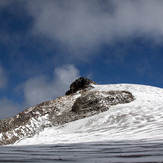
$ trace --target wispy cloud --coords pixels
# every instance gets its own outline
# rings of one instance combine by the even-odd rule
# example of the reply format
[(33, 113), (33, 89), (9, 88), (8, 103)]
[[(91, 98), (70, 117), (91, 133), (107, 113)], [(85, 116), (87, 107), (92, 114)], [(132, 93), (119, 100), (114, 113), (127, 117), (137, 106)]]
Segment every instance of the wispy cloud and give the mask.
[(52, 80), (49, 79), (48, 76), (44, 75), (45, 76), (40, 76), (32, 78), (26, 81), (24, 85), (24, 92), (25, 104), (28, 106), (32, 106), (47, 100), (50, 100), (62, 95), (64, 95), (67, 90), (68, 90), (70, 85), (75, 79), (79, 77), (79, 72), (77, 68), (72, 65), (66, 65), (61, 67), (55, 68), (54, 73)]

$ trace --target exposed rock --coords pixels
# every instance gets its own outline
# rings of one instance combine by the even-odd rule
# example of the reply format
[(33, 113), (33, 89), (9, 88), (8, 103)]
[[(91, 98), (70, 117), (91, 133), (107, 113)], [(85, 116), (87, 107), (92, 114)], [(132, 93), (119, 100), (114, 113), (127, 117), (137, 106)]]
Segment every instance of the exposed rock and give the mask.
[(84, 77), (80, 77), (80, 78), (74, 81), (70, 86), (70, 90), (68, 90), (65, 94), (65, 95), (69, 95), (73, 93), (75, 93), (79, 90), (84, 89), (92, 86), (89, 84), (93, 83), (91, 84), (97, 84), (91, 80)]
[(89, 93), (85, 93), (87, 94), (81, 96), (77, 99), (72, 107), (72, 111), (73, 111), (79, 114), (86, 114), (89, 112), (102, 112), (108, 110), (108, 106), (109, 107), (112, 105), (127, 103), (128, 103), (134, 100), (134, 98), (132, 94), (130, 92), (126, 91), (110, 91), (106, 92), (102, 91), (90, 91)]

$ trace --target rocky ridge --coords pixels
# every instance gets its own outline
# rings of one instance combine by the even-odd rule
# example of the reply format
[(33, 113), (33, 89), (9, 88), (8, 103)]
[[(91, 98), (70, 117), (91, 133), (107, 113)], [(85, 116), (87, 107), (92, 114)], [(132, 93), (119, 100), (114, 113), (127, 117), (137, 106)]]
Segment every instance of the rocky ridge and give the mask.
[(51, 101), (46, 101), (33, 107), (29, 108), (13, 117), (4, 119), (5, 120), (0, 120), (0, 145), (12, 144), (19, 140), (27, 137), (31, 137), (43, 130), (47, 127), (62, 125), (66, 123), (94, 115), (104, 111), (108, 110), (110, 106), (119, 104), (128, 103), (134, 100), (133, 96), (130, 92), (126, 91), (117, 91), (111, 90), (106, 92), (94, 89), (94, 86), (96, 83), (87, 78), (81, 77), (73, 82), (70, 86), (70, 90), (66, 92), (65, 96), (63, 96)]

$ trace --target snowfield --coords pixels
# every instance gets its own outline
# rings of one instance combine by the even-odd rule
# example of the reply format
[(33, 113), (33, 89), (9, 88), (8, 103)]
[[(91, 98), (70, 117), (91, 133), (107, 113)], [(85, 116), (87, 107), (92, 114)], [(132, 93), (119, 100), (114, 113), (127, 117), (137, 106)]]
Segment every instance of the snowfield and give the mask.
[(51, 127), (47, 128), (43, 131), (31, 138), (25, 138), (20, 141), (15, 143), (14, 145), (24, 145), (47, 144), (70, 143), (97, 142), (102, 141), (114, 141), (137, 140), (151, 140), (160, 141), (163, 137), (163, 89), (149, 86), (129, 84), (114, 84), (112, 85), (93, 85), (94, 89), (91, 90), (95, 90), (107, 91), (114, 90), (124, 90), (128, 91), (132, 93), (135, 99), (134, 101), (126, 104), (120, 104), (110, 107), (108, 111), (99, 114), (94, 116), (82, 119), (59, 126), (55, 127)]

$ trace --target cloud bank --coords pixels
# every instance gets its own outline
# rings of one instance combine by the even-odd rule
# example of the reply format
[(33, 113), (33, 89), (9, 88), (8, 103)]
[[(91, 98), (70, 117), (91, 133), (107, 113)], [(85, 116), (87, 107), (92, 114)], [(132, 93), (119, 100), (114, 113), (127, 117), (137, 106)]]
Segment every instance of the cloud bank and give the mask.
[(77, 0), (79, 1), (73, 0), (62, 1), (58, 0), (33, 0), (28, 3), (28, 11), (34, 19), (34, 23), (32, 31), (33, 33), (44, 36), (59, 44), (62, 48), (65, 47), (70, 50), (74, 50), (77, 52), (93, 50), (98, 48), (105, 43), (110, 44), (116, 41), (123, 40), (130, 38), (137, 37), (144, 37), (147, 39), (151, 39), (155, 41), (162, 41), (163, 33), (163, 23), (162, 19), (163, 15), (163, 9), (162, 11), (163, 1), (161, 0), (150, 0), (146, 1), (140, 0), (110, 0), (106, 1), (96, 0)]

